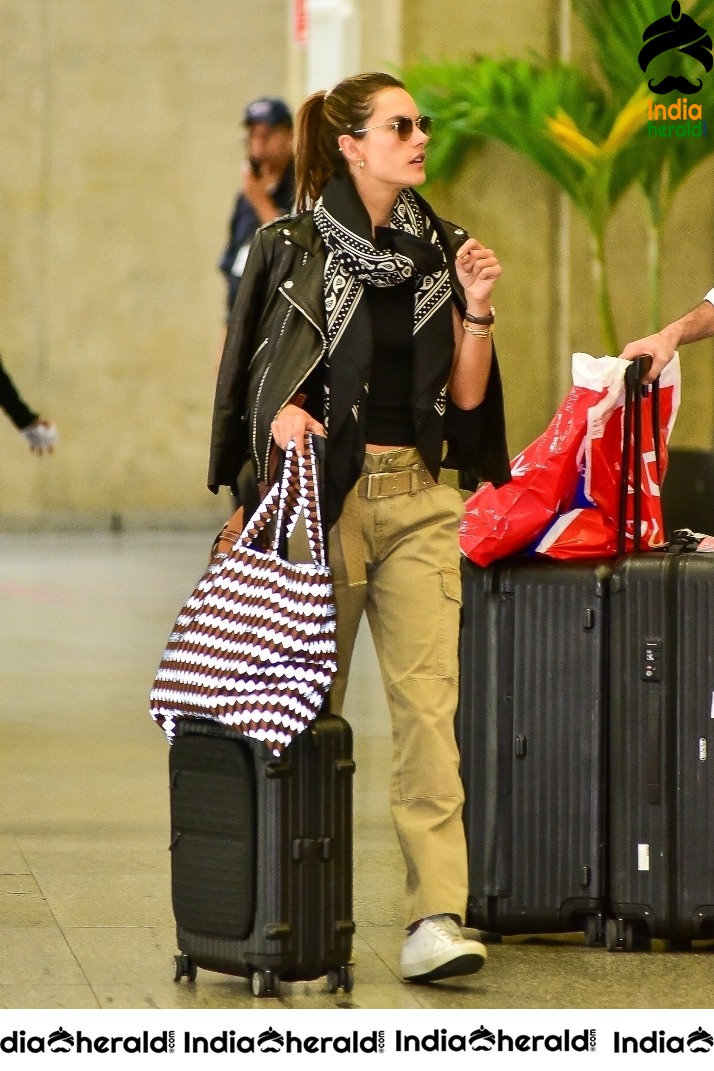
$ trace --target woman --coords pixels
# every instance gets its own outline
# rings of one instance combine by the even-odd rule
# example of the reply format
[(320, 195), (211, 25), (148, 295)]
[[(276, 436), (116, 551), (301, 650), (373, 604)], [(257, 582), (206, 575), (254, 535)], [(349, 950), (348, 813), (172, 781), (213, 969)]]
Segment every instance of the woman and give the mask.
[(400, 968), (404, 979), (418, 983), (478, 971), (487, 957), (484, 945), (461, 934), (467, 895), (466, 849), (462, 821), (463, 794), (453, 725), (458, 695), (458, 638), (460, 607), (460, 553), (457, 539), (463, 499), (453, 487), (437, 482), (441, 464), (461, 470), (462, 486), (473, 487), (480, 477), (502, 483), (510, 477), (501, 388), (491, 337), (491, 294), (501, 269), (493, 252), (437, 216), (413, 188), (423, 183), (430, 125), (400, 81), (385, 73), (348, 77), (329, 93), (314, 93), (299, 110), (296, 157), (298, 215), (263, 227), (255, 237), (230, 324), (215, 395), (209, 487), (232, 486), (250, 515), (267, 472), (271, 441), (283, 449), (292, 438), (300, 449), (307, 433), (326, 435), (325, 496), (337, 614), (338, 676), (331, 693), (331, 711), (341, 713), (351, 654), (362, 611), (366, 609), (383, 675), (393, 726), (392, 813), (406, 866), (406, 934)]

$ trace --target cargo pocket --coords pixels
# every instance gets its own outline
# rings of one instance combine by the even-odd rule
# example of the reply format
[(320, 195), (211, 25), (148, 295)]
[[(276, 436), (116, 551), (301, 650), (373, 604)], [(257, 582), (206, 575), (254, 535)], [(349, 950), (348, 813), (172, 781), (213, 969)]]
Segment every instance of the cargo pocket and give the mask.
[(442, 596), (440, 614), (439, 675), (458, 679), (458, 651), (462, 594), (461, 576), (459, 570), (447, 569), (440, 573)]

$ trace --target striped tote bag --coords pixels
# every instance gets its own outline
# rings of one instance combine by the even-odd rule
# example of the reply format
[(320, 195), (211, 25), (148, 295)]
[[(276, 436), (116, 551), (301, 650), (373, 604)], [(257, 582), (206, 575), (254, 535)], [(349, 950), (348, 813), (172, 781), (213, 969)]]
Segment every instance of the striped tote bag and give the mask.
[[(276, 757), (320, 713), (336, 672), (335, 613), (331, 575), (326, 559), (317, 487), (315, 454), (312, 439), (308, 435), (304, 455), (298, 456), (293, 441), (287, 447), (281, 478), (274, 484), (228, 553), (215, 556), (179, 614), (160, 663), (150, 695), (150, 713), (172, 743), (179, 718), (209, 718), (265, 743)], [(304, 515), (311, 561), (291, 564), (281, 552), (300, 515)]]

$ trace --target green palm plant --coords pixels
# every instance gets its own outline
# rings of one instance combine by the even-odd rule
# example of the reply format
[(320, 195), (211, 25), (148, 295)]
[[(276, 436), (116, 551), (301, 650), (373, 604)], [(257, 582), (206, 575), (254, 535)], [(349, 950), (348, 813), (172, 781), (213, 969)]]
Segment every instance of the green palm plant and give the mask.
[[(646, 200), (649, 232), (647, 254), (649, 306), (649, 329), (654, 332), (660, 326), (661, 252), (665, 226), (676, 192), (697, 166), (714, 151), (712, 136), (667, 138), (666, 142), (643, 131), (627, 149), (629, 167)], [(645, 77), (637, 58), (643, 42), (643, 30), (668, 12), (662, 0), (627, 0), (614, 5), (606, 5), (600, 0), (573, 0), (576, 13), (587, 30), (598, 66), (614, 100), (622, 101), (645, 84)], [(714, 73), (708, 78), (704, 77), (701, 91), (689, 99), (701, 105), (704, 115), (714, 122)], [(714, 0), (694, 0), (687, 12), (700, 26), (714, 28)], [(703, 73), (701, 67), (686, 56), (680, 56), (681, 71), (695, 77)], [(668, 104), (676, 94), (670, 93), (659, 99)], [(667, 63), (670, 69), (674, 58), (668, 54)]]
[[(470, 152), (490, 139), (500, 141), (538, 167), (561, 188), (586, 221), (591, 239), (596, 298), (607, 352), (619, 352), (606, 271), (606, 234), (613, 212), (627, 189), (636, 181), (647, 197), (650, 220), (649, 278), (650, 320), (654, 325), (659, 313), (659, 253), (664, 223), (675, 191), (696, 164), (710, 152), (710, 139), (680, 138), (673, 150), (647, 135), (648, 107), (652, 96), (638, 61), (644, 28), (664, 13), (661, 0), (619, 0), (617, 5), (604, 4), (601, 0), (574, 0), (575, 9), (589, 34), (598, 68), (592, 72), (532, 53), (527, 59), (478, 56), (469, 61), (415, 64), (402, 73), (420, 107), (438, 121), (439, 136), (430, 150), (430, 179), (453, 180)], [(695, 18), (703, 21), (714, 9), (714, 0), (697, 0)]]

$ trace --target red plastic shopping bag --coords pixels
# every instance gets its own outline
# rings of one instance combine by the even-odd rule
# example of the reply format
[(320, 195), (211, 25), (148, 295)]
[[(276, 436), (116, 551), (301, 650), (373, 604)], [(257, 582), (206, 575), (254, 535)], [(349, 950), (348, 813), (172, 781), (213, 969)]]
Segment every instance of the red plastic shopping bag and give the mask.
[[(573, 386), (545, 431), (511, 462), (511, 481), (496, 489), (491, 483), (482, 484), (466, 503), (459, 536), (462, 552), (478, 565), (487, 565), (494, 560), (527, 550), (552, 557), (589, 557), (616, 554), (623, 438), (624, 374), (630, 362), (614, 357), (598, 357), (576, 352), (572, 358)], [(660, 378), (660, 458), (665, 472), (667, 445), (679, 404), (679, 361), (675, 357)], [(648, 528), (642, 545), (657, 545), (663, 527), (658, 482), (650, 480), (643, 496), (642, 515)], [(649, 407), (643, 407), (643, 443), (648, 443), (649, 473), (654, 454), (651, 418), (645, 415)], [(628, 494), (628, 516), (631, 529), (633, 513)]]
[(611, 359), (599, 359), (583, 354), (573, 354), (573, 385), (544, 432), (511, 461), (511, 481), (496, 488), (490, 483), (483, 483), (466, 502), (460, 530), (461, 551), (475, 563), (484, 566), (495, 560), (524, 550), (538, 537), (555, 517), (570, 507), (577, 488), (589, 410), (611, 392), (617, 374)]
[[(657, 427), (654, 420), (652, 390), (647, 390), (639, 402), (642, 423), (640, 455), (636, 458), (631, 434), (625, 448), (625, 389), (614, 390), (589, 412), (581, 463), (581, 501), (574, 502), (550, 524), (532, 549), (535, 553), (558, 559), (612, 557), (621, 552), (630, 553), (637, 547), (655, 549), (664, 545), (666, 538), (660, 490), (666, 473), (669, 441), (679, 407), (681, 382), (679, 360), (677, 355), (659, 376), (659, 410)], [(620, 538), (622, 524), (623, 458), (627, 466), (626, 495), (624, 505), (624, 529)], [(635, 490), (639, 496), (639, 539), (635, 540)]]

